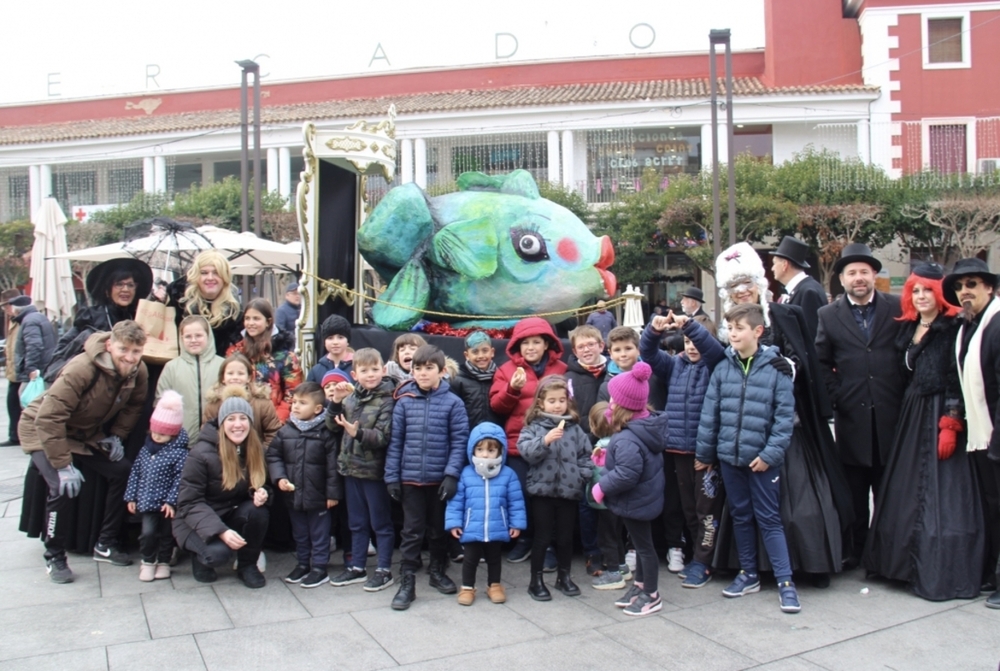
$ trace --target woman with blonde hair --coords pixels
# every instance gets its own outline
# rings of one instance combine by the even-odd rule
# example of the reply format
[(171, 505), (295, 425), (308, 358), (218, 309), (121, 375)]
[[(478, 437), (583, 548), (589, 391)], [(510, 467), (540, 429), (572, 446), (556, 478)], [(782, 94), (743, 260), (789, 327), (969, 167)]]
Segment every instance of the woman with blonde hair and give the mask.
[(177, 317), (178, 323), (186, 316), (193, 315), (204, 317), (211, 327), (218, 353), (226, 352), (230, 346), (239, 340), (243, 322), (242, 309), (232, 282), (232, 272), (228, 259), (216, 250), (204, 250), (195, 258), (185, 277), (174, 282), (168, 288), (170, 303), (179, 306)]
[(196, 581), (208, 583), (217, 580), (216, 567), (228, 565), (235, 553), (237, 560), (237, 575), (248, 588), (263, 588), (266, 582), (257, 565), (270, 517), (267, 505), (271, 492), (266, 484), (267, 471), (263, 447), (253, 427), (254, 410), (241, 394), (246, 392), (237, 386), (232, 395), (227, 394), (220, 406), (217, 430), (214, 423), (206, 423), (185, 464), (178, 493), (176, 517), (173, 523), (173, 533), (179, 545), (192, 553), (193, 574)]

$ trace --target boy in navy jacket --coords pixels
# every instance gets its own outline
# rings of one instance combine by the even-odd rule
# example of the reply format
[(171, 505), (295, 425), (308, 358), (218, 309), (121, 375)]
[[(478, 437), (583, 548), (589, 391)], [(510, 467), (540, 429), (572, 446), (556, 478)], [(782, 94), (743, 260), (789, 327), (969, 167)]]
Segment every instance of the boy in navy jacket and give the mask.
[(403, 506), (403, 527), (401, 533), (401, 585), (391, 605), (395, 610), (405, 610), (415, 598), (415, 573), (420, 564), (420, 552), (425, 532), (429, 533), (430, 553), (430, 585), (445, 594), (455, 594), (458, 588), (445, 573), (447, 561), (447, 538), (444, 526), (445, 502), (456, 494), (458, 481), (465, 463), (469, 430), (467, 414), (462, 401), (450, 392), (448, 382), (443, 379), (445, 360), (443, 353), (433, 345), (422, 345), (415, 353), (412, 362), (413, 380), (405, 382), (396, 390), (391, 435), (386, 457), (385, 480), (390, 496)]
[[(654, 316), (642, 335), (639, 349), (644, 361), (650, 364), (657, 376), (666, 382), (667, 394), (666, 410), (668, 433), (666, 437), (667, 452), (671, 455), (688, 536), (693, 542), (692, 562), (684, 568), (682, 587), (699, 588), (710, 582), (716, 535), (724, 502), (723, 489), (717, 469), (696, 471), (695, 454), (700, 416), (710, 378), (716, 366), (724, 359), (725, 351), (711, 332), (694, 319), (670, 313), (666, 316)], [(671, 326), (680, 326), (685, 350), (676, 356), (658, 349), (662, 333)]]
[(781, 611), (793, 613), (801, 609), (792, 576), (792, 570), (780, 514), (780, 469), (791, 438), (794, 421), (793, 383), (789, 375), (778, 370), (774, 362), (779, 356), (775, 348), (760, 347), (758, 341), (764, 330), (764, 310), (757, 304), (740, 304), (725, 314), (731, 346), (726, 351), (726, 361), (717, 366), (710, 380), (702, 412), (698, 434), (695, 467), (703, 471), (718, 463), (729, 500), (741, 570), (734, 580), (722, 593), (727, 597), (737, 597), (760, 591), (760, 583), (757, 571), (757, 535), (754, 521), (759, 528), (778, 583)]

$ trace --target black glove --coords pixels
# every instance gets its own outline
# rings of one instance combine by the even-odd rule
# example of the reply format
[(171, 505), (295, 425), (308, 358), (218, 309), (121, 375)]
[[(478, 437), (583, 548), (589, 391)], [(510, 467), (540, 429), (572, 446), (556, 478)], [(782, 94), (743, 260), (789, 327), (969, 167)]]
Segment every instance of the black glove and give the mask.
[(446, 475), (439, 487), (438, 493), (440, 501), (445, 501), (451, 499), (457, 492), (457, 478)]
[(778, 357), (770, 361), (770, 363), (774, 368), (788, 377), (792, 377), (793, 373), (793, 369), (789, 361), (782, 357)]
[(400, 502), (401, 500), (402, 488), (400, 483), (388, 483), (387, 486), (387, 490), (391, 499), (395, 501)]

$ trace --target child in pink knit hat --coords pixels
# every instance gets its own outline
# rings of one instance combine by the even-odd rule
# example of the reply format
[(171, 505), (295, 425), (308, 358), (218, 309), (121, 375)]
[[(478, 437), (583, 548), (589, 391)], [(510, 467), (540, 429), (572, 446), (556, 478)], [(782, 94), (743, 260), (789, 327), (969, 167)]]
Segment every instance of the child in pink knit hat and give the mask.
[(175, 513), (182, 470), (188, 454), (188, 435), (184, 428), (183, 399), (177, 391), (168, 390), (163, 393), (150, 419), (150, 433), (133, 464), (124, 497), (130, 514), (139, 514), (143, 520), (140, 538), (141, 562), (139, 580), (146, 582), (171, 577), (169, 562), (173, 546), (171, 526)]

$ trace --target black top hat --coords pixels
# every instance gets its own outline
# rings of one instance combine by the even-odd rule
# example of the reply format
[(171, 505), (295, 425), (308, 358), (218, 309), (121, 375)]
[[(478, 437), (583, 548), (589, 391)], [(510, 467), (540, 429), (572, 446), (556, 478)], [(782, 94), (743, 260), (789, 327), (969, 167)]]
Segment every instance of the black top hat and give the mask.
[(835, 264), (833, 270), (834, 274), (840, 274), (845, 266), (852, 263), (859, 262), (866, 263), (872, 267), (877, 274), (882, 268), (882, 264), (878, 259), (874, 257), (869, 246), (861, 243), (852, 243), (845, 246), (842, 251), (841, 257)]
[(86, 278), (86, 291), (98, 303), (106, 302), (107, 294), (110, 289), (109, 282), (112, 275), (119, 271), (124, 271), (131, 274), (136, 283), (136, 300), (146, 298), (150, 294), (153, 284), (153, 276), (152, 271), (148, 264), (138, 259), (132, 258), (121, 258), (108, 260), (94, 267), (88, 274)]
[(807, 244), (791, 236), (784, 236), (776, 250), (770, 253), (772, 256), (776, 256), (787, 259), (800, 268), (805, 269), (811, 268), (806, 259), (809, 249)]
[(701, 303), (705, 303), (703, 291), (699, 288), (695, 287), (690, 287), (684, 291), (681, 296), (693, 299), (698, 301)]
[(950, 303), (956, 306), (961, 306), (954, 288), (955, 280), (961, 277), (970, 276), (978, 276), (995, 289), (997, 285), (997, 275), (990, 272), (986, 262), (978, 258), (967, 258), (957, 261), (951, 273), (944, 278), (942, 288), (945, 299)]

